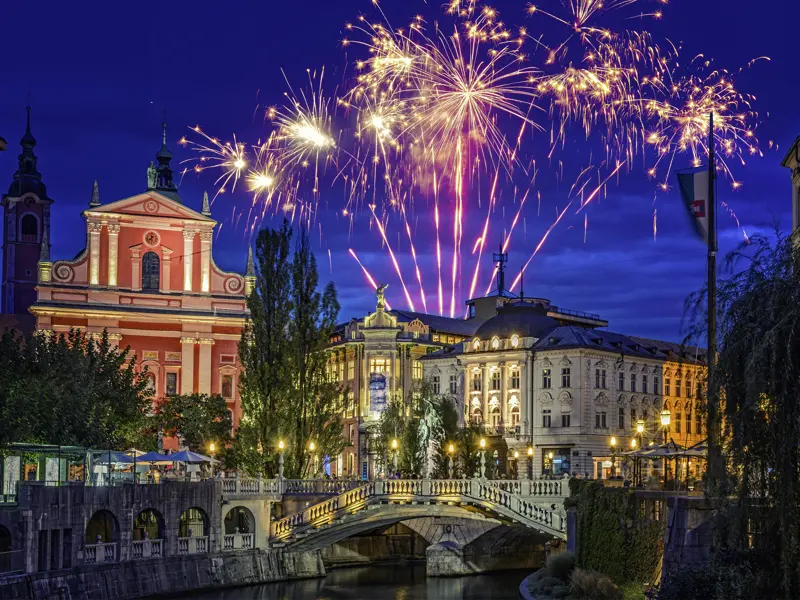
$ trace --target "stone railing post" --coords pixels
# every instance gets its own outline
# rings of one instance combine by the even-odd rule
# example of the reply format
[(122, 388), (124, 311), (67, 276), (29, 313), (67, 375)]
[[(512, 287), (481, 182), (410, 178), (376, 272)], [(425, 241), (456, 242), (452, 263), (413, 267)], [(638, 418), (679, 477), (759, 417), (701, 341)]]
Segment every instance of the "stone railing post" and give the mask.
[(421, 494), (424, 496), (431, 496), (431, 491), (432, 483), (430, 479), (424, 479), (421, 483)]
[(378, 480), (374, 482), (375, 496), (384, 495), (385, 491), (384, 490), (384, 481), (382, 480)]
[(262, 487), (262, 473), (259, 471), (257, 474), (257, 492), (259, 495), (264, 493)]
[(237, 470), (234, 474), (235, 484), (235, 494), (238, 494), (237, 495), (241, 493), (239, 477), (239, 473)]

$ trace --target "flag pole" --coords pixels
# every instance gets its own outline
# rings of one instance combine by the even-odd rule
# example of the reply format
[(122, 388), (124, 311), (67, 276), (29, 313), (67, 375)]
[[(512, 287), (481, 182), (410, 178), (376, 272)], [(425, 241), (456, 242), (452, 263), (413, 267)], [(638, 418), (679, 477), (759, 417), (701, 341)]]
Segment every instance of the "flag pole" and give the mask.
[(708, 320), (707, 324), (708, 346), (707, 360), (708, 366), (707, 408), (708, 420), (707, 425), (709, 485), (706, 489), (706, 495), (719, 493), (725, 478), (724, 463), (722, 462), (719, 396), (715, 387), (715, 377), (717, 354), (717, 322), (716, 257), (717, 249), (715, 185), (715, 170), (713, 116), (713, 110), (709, 117), (709, 135), (708, 150), (709, 154), (708, 177), (708, 249), (707, 256), (708, 278)]

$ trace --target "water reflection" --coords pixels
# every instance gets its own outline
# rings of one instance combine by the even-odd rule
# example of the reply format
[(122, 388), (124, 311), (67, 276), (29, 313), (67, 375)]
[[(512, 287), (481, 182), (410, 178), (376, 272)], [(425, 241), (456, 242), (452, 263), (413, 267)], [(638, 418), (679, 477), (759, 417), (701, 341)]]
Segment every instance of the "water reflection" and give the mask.
[(424, 563), (403, 563), (397, 564), (342, 569), (331, 571), (326, 578), (275, 583), (249, 587), (199, 593), (191, 596), (192, 600), (421, 600), (514, 600), (519, 599), (518, 586), (529, 572), (515, 571), (465, 577), (441, 578), (426, 578)]

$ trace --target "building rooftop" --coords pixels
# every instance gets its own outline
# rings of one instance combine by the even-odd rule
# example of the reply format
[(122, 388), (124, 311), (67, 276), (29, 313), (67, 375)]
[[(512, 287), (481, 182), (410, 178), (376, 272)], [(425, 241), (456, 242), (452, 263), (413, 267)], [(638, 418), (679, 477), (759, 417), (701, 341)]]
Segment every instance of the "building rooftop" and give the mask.
[(434, 332), (440, 332), (469, 337), (474, 335), (480, 323), (474, 320), (467, 320), (447, 317), (412, 311), (392, 309), (390, 313), (398, 318), (398, 321), (405, 322), (409, 322), (417, 319), (429, 327)]

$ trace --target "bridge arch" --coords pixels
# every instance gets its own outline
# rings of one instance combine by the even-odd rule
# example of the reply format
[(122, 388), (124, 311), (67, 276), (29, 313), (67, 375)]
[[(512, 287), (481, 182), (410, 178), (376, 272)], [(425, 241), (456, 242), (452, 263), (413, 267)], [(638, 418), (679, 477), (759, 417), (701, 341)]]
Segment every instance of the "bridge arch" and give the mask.
[(256, 528), (257, 524), (256, 519), (252, 511), (248, 508), (244, 506), (234, 506), (224, 515), (223, 525), (225, 534), (244, 533), (256, 533)]
[(115, 515), (110, 511), (106, 509), (101, 509), (94, 513), (87, 523), (85, 533), (85, 543), (87, 544), (120, 542), (120, 532), (119, 523)]
[(133, 540), (138, 541), (148, 539), (164, 539), (165, 525), (163, 517), (160, 512), (152, 508), (146, 508), (139, 513), (134, 521), (132, 531)]
[(208, 516), (204, 510), (198, 507), (192, 507), (183, 511), (179, 517), (178, 534), (179, 538), (188, 537), (209, 536), (210, 525)]

